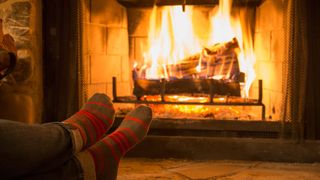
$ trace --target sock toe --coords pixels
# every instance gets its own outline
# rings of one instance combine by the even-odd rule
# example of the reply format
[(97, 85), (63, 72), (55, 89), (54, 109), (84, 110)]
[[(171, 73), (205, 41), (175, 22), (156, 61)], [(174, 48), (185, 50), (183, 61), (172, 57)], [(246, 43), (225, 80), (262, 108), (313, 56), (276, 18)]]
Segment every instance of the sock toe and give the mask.
[[(100, 140), (113, 124), (115, 111), (111, 100), (106, 94), (96, 93), (90, 98), (88, 100), (80, 110), (74, 115), (68, 119), (63, 122), (69, 124), (76, 129), (72, 131), (72, 135), (74, 144), (83, 144), (75, 148), (77, 152), (86, 148), (92, 145), (99, 140)], [(80, 136), (77, 134), (81, 134), (81, 139), (75, 138)]]

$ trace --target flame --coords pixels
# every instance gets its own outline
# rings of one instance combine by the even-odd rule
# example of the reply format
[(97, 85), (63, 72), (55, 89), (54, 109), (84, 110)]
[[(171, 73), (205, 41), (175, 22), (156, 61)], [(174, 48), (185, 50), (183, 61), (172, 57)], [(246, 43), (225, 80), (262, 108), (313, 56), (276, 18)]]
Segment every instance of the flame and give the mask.
[(150, 20), (150, 25), (148, 37), (149, 50), (145, 59), (146, 63), (151, 64), (150, 69), (146, 74), (147, 79), (151, 79), (168, 78), (167, 74), (164, 73), (165, 71), (163, 67), (164, 65), (168, 65), (175, 64), (180, 60), (201, 50), (201, 46), (197, 39), (193, 30), (192, 21), (192, 14), (193, 10), (192, 7), (187, 7), (184, 13), (181, 10), (181, 6), (165, 7), (159, 7), (155, 6), (153, 9)]
[[(248, 97), (248, 93), (251, 85), (255, 78), (255, 72), (253, 67), (255, 62), (255, 57), (253, 48), (252, 35), (248, 27), (250, 27), (247, 21), (244, 21), (246, 13), (231, 14), (232, 0), (219, 0), (219, 6), (216, 12), (212, 11), (208, 27), (202, 27), (211, 29), (206, 44), (200, 44), (200, 39), (194, 31), (193, 23), (192, 21), (193, 9), (191, 6), (187, 6), (184, 13), (179, 6), (166, 6), (160, 7), (154, 6), (150, 18), (148, 41), (148, 47), (144, 55), (144, 59), (145, 79), (168, 79), (173, 73), (175, 77), (181, 77), (181, 74), (174, 74), (178, 72), (171, 69), (166, 65), (174, 65), (184, 58), (195, 54), (201, 52), (198, 65), (195, 69), (196, 72), (201, 72), (201, 65), (203, 52), (203, 48), (218, 43), (228, 42), (234, 38), (238, 40), (240, 48), (239, 52), (237, 52), (237, 56), (241, 73), (242, 71), (246, 75), (243, 87), (242, 97)], [(217, 76), (211, 77), (215, 79), (220, 79), (224, 76)]]
[(240, 71), (245, 73), (246, 77), (245, 86), (244, 84), (242, 97), (248, 97), (250, 87), (256, 76), (254, 69), (255, 60), (255, 56), (254, 52), (252, 34), (248, 29), (249, 25), (250, 25), (248, 21), (241, 21), (240, 15), (233, 17), (231, 15), (232, 0), (219, 0), (219, 8), (216, 14), (211, 17), (211, 33), (210, 44), (212, 44), (231, 41), (235, 36), (239, 43), (240, 49), (237, 55), (240, 67)]

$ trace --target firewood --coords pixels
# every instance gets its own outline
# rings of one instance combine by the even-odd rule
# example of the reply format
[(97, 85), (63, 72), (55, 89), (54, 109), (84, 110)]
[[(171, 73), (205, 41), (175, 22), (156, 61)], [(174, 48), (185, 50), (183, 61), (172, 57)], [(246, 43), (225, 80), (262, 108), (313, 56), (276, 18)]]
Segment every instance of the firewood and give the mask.
[[(238, 40), (234, 37), (230, 42), (219, 43), (209, 47), (203, 48), (202, 52), (200, 52), (180, 60), (175, 64), (169, 64), (162, 67), (161, 72), (166, 72), (170, 79), (182, 78), (207, 77), (212, 77), (218, 75), (224, 76), (228, 78), (238, 76), (240, 73), (238, 61), (236, 54), (239, 48)], [(133, 69), (133, 79), (145, 79), (145, 70)]]
[(192, 94), (196, 93), (216, 95), (223, 95), (240, 96), (240, 84), (236, 82), (227, 82), (211, 79), (177, 79), (169, 81), (163, 80), (134, 80), (134, 89), (133, 93), (138, 99), (145, 95), (160, 95), (162, 91), (167, 95), (172, 94), (176, 95), (179, 94)]
[[(237, 39), (233, 38), (231, 41), (224, 43), (219, 43), (207, 48), (204, 48), (202, 52), (193, 55), (188, 57), (181, 60), (176, 64), (172, 65), (166, 65), (166, 69), (169, 73), (169, 76), (176, 76), (178, 75), (184, 77), (191, 77), (196, 75), (201, 76), (205, 74), (206, 76), (223, 75), (227, 75), (231, 71), (237, 74), (239, 74), (238, 60), (236, 54), (238, 50), (239, 46)], [(200, 70), (196, 68), (200, 68)]]

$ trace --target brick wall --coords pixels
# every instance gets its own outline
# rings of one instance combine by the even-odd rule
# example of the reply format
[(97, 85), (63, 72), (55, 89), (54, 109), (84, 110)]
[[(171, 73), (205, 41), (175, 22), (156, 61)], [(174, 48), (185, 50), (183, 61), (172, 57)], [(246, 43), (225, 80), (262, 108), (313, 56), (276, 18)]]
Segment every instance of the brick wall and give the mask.
[(30, 123), (41, 122), (42, 106), (42, 53), (41, 26), (42, 9), (40, 0), (0, 0), (0, 18), (3, 18), (4, 34), (8, 33), (12, 35), (15, 40), (15, 43), (18, 50), (17, 53), (18, 56), (17, 65), (14, 71), (10, 76), (6, 78), (6, 82), (0, 85), (0, 118)]
[(84, 7), (84, 52), (83, 52), (85, 72), (85, 85), (88, 98), (89, 97), (96, 92), (101, 92), (106, 93), (110, 96), (112, 96), (112, 77), (114, 76), (117, 78), (118, 94), (122, 96), (131, 94), (129, 61), (129, 57), (127, 16), (126, 8), (125, 8), (118, 4), (116, 0), (86, 0)]
[[(266, 117), (275, 120), (280, 120), (280, 116), (282, 97), (282, 67), (285, 50), (285, 42), (284, 35), (285, 31), (284, 22), (284, 15), (285, 9), (283, 1), (275, 0), (266, 0), (262, 5), (257, 8), (256, 15), (255, 40), (256, 64), (255, 68), (257, 76), (257, 79), (262, 79), (264, 88), (263, 89), (263, 102), (266, 106)], [(257, 89), (257, 82), (254, 83), (251, 93), (256, 95)]]

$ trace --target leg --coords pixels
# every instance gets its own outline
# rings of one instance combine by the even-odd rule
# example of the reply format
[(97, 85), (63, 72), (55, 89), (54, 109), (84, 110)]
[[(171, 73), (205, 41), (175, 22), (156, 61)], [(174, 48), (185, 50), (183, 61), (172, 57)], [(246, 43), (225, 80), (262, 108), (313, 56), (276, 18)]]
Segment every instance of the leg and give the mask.
[(94, 145), (85, 151), (81, 152), (76, 155), (81, 165), (84, 172), (84, 179), (110, 180), (114, 180), (117, 176), (118, 164), (120, 160), (125, 154), (128, 151), (141, 141), (146, 135), (149, 129), (152, 117), (152, 113), (150, 108), (146, 106), (140, 106), (135, 109), (126, 115), (123, 121), (116, 131), (109, 135), (105, 137)]
[(58, 124), (32, 125), (16, 122), (4, 120), (0, 120), (0, 173), (2, 178), (6, 178), (17, 177), (32, 171), (34, 171), (41, 167), (42, 170), (46, 170), (60, 165), (64, 162), (70, 159), (73, 155), (72, 143), (70, 135), (67, 129)]
[(3, 120), (0, 124), (0, 175), (5, 174), (5, 177), (19, 176), (28, 173), (36, 173), (45, 172), (59, 166), (72, 158), (75, 152), (77, 152), (93, 144), (100, 139), (113, 123), (114, 115), (114, 110), (110, 98), (103, 94), (96, 94), (92, 97), (91, 97), (81, 110), (71, 117), (61, 123), (52, 123), (41, 125), (29, 125), (21, 123)]
[(83, 172), (81, 167), (78, 161), (74, 158), (66, 162), (60, 166), (54, 169), (44, 173), (32, 174), (30, 174), (26, 176), (20, 177), (21, 179), (28, 180), (60, 180), (58, 179), (65, 180), (83, 180)]

